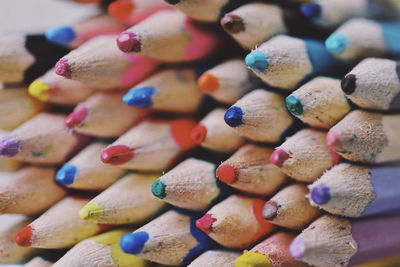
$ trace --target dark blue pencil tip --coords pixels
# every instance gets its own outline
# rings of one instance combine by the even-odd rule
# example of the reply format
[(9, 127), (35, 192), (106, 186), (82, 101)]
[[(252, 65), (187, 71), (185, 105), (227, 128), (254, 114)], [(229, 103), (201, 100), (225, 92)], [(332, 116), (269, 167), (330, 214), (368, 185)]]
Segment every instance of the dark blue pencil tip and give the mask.
[(331, 195), (330, 194), (330, 188), (324, 185), (324, 184), (320, 184), (312, 188), (310, 195), (312, 200), (317, 204), (323, 204), (327, 203), (330, 199)]
[(341, 53), (347, 48), (348, 44), (348, 37), (343, 34), (338, 33), (334, 33), (327, 38), (325, 42), (325, 46), (328, 52), (329, 52), (333, 54), (339, 54)]
[(312, 2), (310, 3), (306, 3), (302, 4), (300, 9), (301, 9), (302, 14), (310, 18), (315, 18), (320, 16), (322, 9), (320, 5), (320, 4)]
[(247, 66), (251, 68), (252, 70), (262, 72), (260, 71), (264, 71), (268, 66), (268, 59), (264, 53), (258, 50), (255, 50), (251, 52), (245, 57), (245, 62)]
[(66, 186), (67, 186), (71, 185), (74, 181), (78, 172), (78, 170), (76, 166), (71, 164), (64, 164), (57, 172), (56, 177), (56, 181)]
[(243, 112), (241, 108), (240, 107), (232, 106), (226, 112), (224, 116), (224, 119), (227, 124), (232, 127), (236, 127), (239, 126), (243, 124), (242, 117), (243, 119)]
[(133, 233), (128, 233), (123, 235), (120, 240), (120, 246), (123, 252), (131, 254), (137, 254), (141, 252), (145, 244), (149, 239), (149, 234), (146, 232), (135, 232)]
[(152, 96), (155, 92), (155, 89), (152, 87), (143, 87), (141, 88), (137, 88), (129, 90), (123, 97), (123, 101), (126, 105), (139, 107), (142, 108), (147, 108), (153, 106), (152, 97)]
[(45, 36), (47, 40), (53, 43), (54, 43), (65, 46), (70, 44), (71, 42), (75, 40), (76, 35), (74, 30), (72, 27), (68, 26), (61, 26), (59, 27), (53, 28), (46, 31)]

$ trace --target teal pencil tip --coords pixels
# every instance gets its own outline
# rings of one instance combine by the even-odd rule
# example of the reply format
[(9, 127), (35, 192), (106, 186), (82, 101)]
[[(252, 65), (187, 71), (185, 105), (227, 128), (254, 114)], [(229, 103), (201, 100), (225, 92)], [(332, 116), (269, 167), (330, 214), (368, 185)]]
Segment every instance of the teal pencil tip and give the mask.
[(333, 54), (339, 54), (343, 52), (347, 48), (348, 44), (348, 38), (344, 34), (334, 33), (327, 38), (325, 42), (325, 46), (328, 52), (329, 52)]
[(157, 198), (164, 199), (166, 196), (166, 186), (163, 182), (158, 179), (152, 184), (152, 185), (151, 189), (154, 196), (159, 197)]
[(247, 66), (251, 68), (252, 70), (262, 72), (260, 71), (264, 71), (268, 66), (268, 59), (264, 53), (258, 50), (255, 50), (251, 52), (245, 57), (245, 62)]
[(301, 102), (301, 100), (296, 97), (292, 95), (291, 95), (286, 98), (286, 105), (288, 110), (294, 115), (299, 116), (297, 115), (302, 115), (304, 111), (303, 109), (303, 105)]

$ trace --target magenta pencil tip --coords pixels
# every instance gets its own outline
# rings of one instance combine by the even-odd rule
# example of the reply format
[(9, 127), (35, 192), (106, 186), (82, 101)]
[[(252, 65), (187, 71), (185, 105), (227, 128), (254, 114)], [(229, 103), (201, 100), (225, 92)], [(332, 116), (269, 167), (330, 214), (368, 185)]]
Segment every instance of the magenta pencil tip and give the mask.
[(71, 72), (71, 68), (70, 64), (69, 64), (67, 59), (61, 59), (56, 63), (55, 68), (55, 73), (58, 75), (62, 76), (66, 78), (71, 78), (72, 73)]
[(141, 44), (139, 38), (139, 36), (132, 32), (122, 32), (117, 38), (117, 44), (120, 50), (126, 53), (129, 52), (140, 52), (141, 50)]
[(5, 136), (0, 142), (0, 154), (1, 156), (12, 157), (19, 153), (20, 147), (18, 141), (13, 137), (9, 136)]

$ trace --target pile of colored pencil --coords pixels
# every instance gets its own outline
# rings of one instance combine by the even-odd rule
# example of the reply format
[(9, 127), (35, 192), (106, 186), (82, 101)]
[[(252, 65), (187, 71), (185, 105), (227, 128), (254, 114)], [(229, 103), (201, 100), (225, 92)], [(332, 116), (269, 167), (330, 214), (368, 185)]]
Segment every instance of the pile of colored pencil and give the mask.
[(0, 92), (0, 251), (0, 264), (27, 263), (22, 266), (91, 267), (117, 266), (121, 267), (168, 266), (215, 267), (400, 266), (400, 61), (400, 0), (301, 0), (268, 1), (209, 0), (78, 0), (98, 4), (102, 12), (76, 24), (49, 29), (41, 35), (0, 34), (0, 80), (5, 86)]

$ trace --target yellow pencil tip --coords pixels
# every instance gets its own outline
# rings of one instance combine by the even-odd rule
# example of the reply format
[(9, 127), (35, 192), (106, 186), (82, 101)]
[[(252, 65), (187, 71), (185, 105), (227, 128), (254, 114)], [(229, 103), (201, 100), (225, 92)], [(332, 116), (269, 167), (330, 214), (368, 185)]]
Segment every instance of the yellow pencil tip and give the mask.
[(30, 84), (28, 88), (28, 90), (29, 94), (38, 99), (41, 101), (47, 101), (49, 98), (49, 92), (48, 92), (50, 88), (47, 84), (39, 80), (36, 80)]
[(79, 215), (81, 219), (90, 221), (97, 222), (102, 218), (103, 214), (103, 210), (100, 206), (93, 202), (89, 202), (79, 211)]
[(269, 259), (264, 255), (260, 253), (254, 252), (245, 252), (244, 254), (238, 257), (235, 261), (235, 267), (272, 267), (272, 265)]

